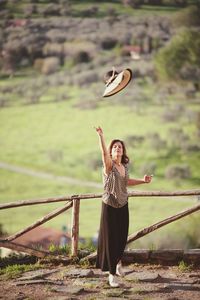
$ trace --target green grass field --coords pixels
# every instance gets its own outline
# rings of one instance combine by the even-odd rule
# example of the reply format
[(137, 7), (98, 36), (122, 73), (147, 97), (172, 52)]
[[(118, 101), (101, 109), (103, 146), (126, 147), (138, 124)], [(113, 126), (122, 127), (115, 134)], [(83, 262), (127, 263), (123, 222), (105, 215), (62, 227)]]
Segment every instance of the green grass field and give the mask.
[[(131, 176), (142, 177), (140, 167), (142, 163), (157, 162), (157, 167), (152, 185), (135, 187), (136, 190), (183, 190), (199, 188), (198, 179), (199, 162), (198, 158), (199, 154), (188, 155), (177, 153), (169, 153), (164, 150), (158, 152), (149, 145), (147, 138), (150, 133), (157, 132), (161, 135), (163, 139), (168, 139), (168, 129), (175, 125), (171, 123), (162, 123), (160, 116), (164, 108), (150, 104), (146, 105), (141, 114), (129, 109), (129, 107), (116, 104), (112, 101), (100, 101), (97, 110), (80, 110), (74, 107), (77, 97), (65, 102), (24, 106), (20, 105), (6, 108), (0, 111), (0, 124), (1, 128), (0, 135), (1, 144), (0, 153), (1, 161), (17, 166), (40, 172), (44, 172), (60, 176), (65, 176), (73, 178), (101, 183), (101, 167), (94, 169), (90, 166), (91, 159), (100, 159), (100, 154), (97, 136), (93, 126), (101, 125), (104, 129), (107, 142), (116, 137), (124, 139), (128, 136), (133, 135), (145, 136), (146, 138), (142, 145), (128, 148), (128, 152), (133, 165), (131, 169)], [(54, 180), (44, 179), (17, 173), (1, 169), (0, 174), (1, 178), (0, 185), (0, 199), (1, 203), (26, 199), (37, 199), (55, 196), (91, 193), (101, 193), (102, 189), (72, 185)], [(141, 198), (130, 199), (130, 233), (149, 225), (196, 204), (196, 197), (188, 197), (179, 199)], [(12, 209), (1, 211), (1, 222), (7, 232), (14, 232), (30, 224), (47, 213), (64, 204), (60, 203)], [(80, 222), (80, 236), (90, 237), (98, 230), (101, 206), (101, 199), (85, 200), (81, 201)], [(166, 179), (163, 173), (168, 163), (188, 163), (192, 170), (192, 178), (175, 181)], [(60, 230), (65, 223), (70, 228), (71, 216), (71, 210), (48, 222), (45, 226), (52, 226)], [(183, 117), (176, 126), (180, 126), (193, 137), (195, 132), (194, 124), (186, 123)], [(144, 239), (149, 244), (153, 243), (149, 237)], [(184, 219), (178, 224), (184, 224)], [(160, 236), (164, 235), (161, 229)]]

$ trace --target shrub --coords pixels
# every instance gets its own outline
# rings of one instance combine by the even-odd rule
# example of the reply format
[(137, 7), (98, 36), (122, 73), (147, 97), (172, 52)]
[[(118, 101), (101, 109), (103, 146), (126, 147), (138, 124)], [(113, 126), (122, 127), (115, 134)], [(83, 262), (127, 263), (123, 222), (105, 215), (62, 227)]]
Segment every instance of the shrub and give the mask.
[(186, 27), (195, 26), (200, 26), (200, 7), (196, 6), (191, 6), (189, 7), (184, 9), (177, 13), (175, 18), (174, 21), (175, 26), (179, 25), (180, 26), (188, 26)]
[(114, 38), (110, 37), (106, 37), (102, 40), (101, 45), (101, 47), (105, 50), (109, 50), (113, 48), (117, 45), (118, 41)]
[(32, 14), (36, 14), (37, 12), (37, 5), (33, 4), (31, 4), (26, 6), (25, 6), (24, 10), (24, 14), (26, 18), (31, 17)]
[(168, 122), (175, 122), (177, 121), (179, 117), (175, 111), (169, 110), (165, 110), (162, 115), (162, 117), (161, 115), (163, 121)]
[(6, 0), (1, 0), (0, 3), (0, 8), (3, 9), (6, 7), (8, 1)]
[[(79, 73), (78, 74), (78, 71), (76, 76), (74, 76), (73, 82), (76, 86), (77, 85), (81, 86), (91, 84), (98, 81), (99, 80), (98, 73), (95, 71), (87, 71)], [(88, 96), (87, 97), (88, 99)]]
[(188, 179), (191, 175), (190, 169), (188, 165), (171, 165), (167, 167), (165, 173), (165, 177), (168, 179)]
[(183, 144), (182, 146), (182, 150), (183, 150), (188, 153), (189, 152), (194, 152), (199, 153), (200, 151), (200, 145), (196, 144)]
[(93, 16), (97, 15), (98, 11), (98, 7), (97, 6), (93, 6), (87, 9), (82, 11), (81, 13), (83, 17), (95, 17)]
[(149, 174), (149, 175), (151, 174), (155, 174), (156, 168), (157, 168), (157, 164), (155, 162), (151, 162), (149, 163), (145, 163), (141, 165), (140, 170), (141, 174)]
[(91, 156), (88, 160), (88, 166), (90, 169), (95, 171), (100, 169), (102, 166), (102, 161), (101, 159), (92, 157), (91, 159)]
[(154, 134), (150, 134), (148, 138), (149, 138), (151, 147), (155, 149), (157, 151), (161, 150), (162, 149), (166, 148), (166, 141), (161, 139), (160, 135), (157, 133), (152, 133)]
[(169, 128), (169, 132), (168, 136), (170, 137), (170, 142), (172, 146), (173, 144), (173, 147), (179, 147), (189, 141), (189, 136), (186, 134), (184, 132), (181, 128), (171, 128), (170, 130)]
[(77, 51), (77, 54), (76, 52), (73, 58), (75, 64), (82, 63), (86, 63), (90, 62), (91, 59), (89, 53), (85, 51), (79, 50), (81, 51)]
[[(177, 80), (184, 79), (181, 75), (181, 70), (186, 66), (192, 66), (194, 71), (195, 69), (197, 73), (200, 66), (200, 58), (199, 54), (200, 44), (200, 32), (193, 30), (186, 30), (182, 31), (172, 39), (170, 43), (159, 51), (155, 58), (155, 64), (158, 75), (161, 79), (166, 79), (170, 80), (179, 79)], [(192, 80), (196, 78), (191, 78)]]
[(125, 143), (126, 141), (127, 146), (131, 146), (134, 147), (141, 144), (144, 140), (144, 136), (130, 135), (125, 138)]
[(59, 59), (56, 57), (48, 57), (50, 58), (45, 58), (43, 61), (42, 70), (41, 70), (43, 74), (48, 75), (54, 73), (58, 70), (59, 64)]
[(35, 60), (33, 66), (35, 70), (39, 71), (40, 73), (42, 70), (44, 59), (38, 59), (40, 58), (36, 59)]
[(43, 15), (46, 16), (60, 16), (60, 5), (56, 4), (51, 4), (53, 3), (49, 4), (46, 6), (45, 7), (43, 11)]
[(49, 150), (47, 151), (47, 155), (49, 159), (49, 160), (55, 163), (58, 163), (62, 162), (63, 158), (63, 152), (60, 150)]
[(7, 235), (7, 233), (4, 229), (2, 224), (0, 222), (0, 237), (3, 237)]
[(189, 81), (193, 81), (198, 82), (198, 81), (200, 77), (200, 68), (198, 68), (194, 65), (191, 65), (187, 63), (185, 65), (184, 64), (180, 70), (180, 79), (182, 79), (186, 81), (188, 80)]
[(61, 55), (63, 52), (63, 44), (57, 43), (46, 43), (44, 47), (43, 48), (43, 54), (46, 56), (52, 56), (56, 55), (54, 56)]
[(60, 29), (53, 28), (49, 30), (48, 30), (46, 34), (47, 39), (54, 43), (64, 43), (66, 41), (67, 35), (65, 31)]
[(196, 121), (197, 135), (200, 136), (200, 112), (197, 113)]
[(189, 265), (182, 260), (183, 261), (180, 261), (178, 268), (180, 272), (190, 272), (192, 270), (192, 266), (190, 265)]
[(129, 6), (133, 8), (138, 8), (145, 2), (142, 0), (124, 0), (122, 1), (125, 6)]

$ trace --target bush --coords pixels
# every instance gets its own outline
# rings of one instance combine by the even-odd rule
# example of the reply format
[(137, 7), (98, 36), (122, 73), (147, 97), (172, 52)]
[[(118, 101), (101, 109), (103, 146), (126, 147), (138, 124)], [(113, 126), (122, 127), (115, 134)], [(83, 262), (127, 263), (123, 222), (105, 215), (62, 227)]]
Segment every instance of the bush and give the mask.
[(126, 141), (127, 146), (135, 147), (142, 144), (145, 138), (143, 137), (145, 136), (135, 135), (130, 135), (125, 138), (125, 143)]
[[(177, 79), (179, 80), (184, 79), (181, 75), (181, 70), (186, 66), (193, 66), (193, 73), (195, 69), (197, 73), (200, 67), (200, 58), (199, 54), (200, 44), (200, 32), (194, 30), (190, 30), (186, 29), (188, 30), (184, 30), (174, 37), (168, 45), (159, 51), (155, 58), (155, 64), (158, 75), (161, 79), (165, 79), (172, 80)], [(194, 76), (191, 80), (196, 80)]]
[(76, 53), (75, 54), (73, 58), (75, 64), (82, 63), (86, 63), (90, 62), (91, 59), (89, 53), (85, 51), (79, 51)]
[(166, 148), (166, 141), (161, 139), (160, 135), (157, 133), (152, 133), (154, 134), (150, 134), (149, 137), (151, 147), (157, 151), (159, 151)]
[[(99, 79), (98, 74), (96, 71), (85, 71), (84, 73), (84, 71), (80, 73), (77, 72), (76, 76), (73, 77), (73, 82), (74, 84), (79, 86), (83, 86), (86, 85), (84, 86), (90, 85), (95, 82), (98, 82)], [(87, 97), (88, 99), (88, 96)]]
[(183, 130), (179, 128), (170, 128), (169, 131), (170, 142), (173, 147), (180, 147), (181, 145), (185, 145), (189, 140), (189, 136), (186, 134), (185, 134)]
[(162, 117), (161, 115), (163, 121), (168, 122), (177, 122), (177, 121), (179, 117), (175, 111), (169, 110), (165, 110), (162, 115)]
[(90, 156), (88, 160), (87, 159), (87, 164), (90, 169), (94, 171), (98, 170), (102, 168), (102, 160), (99, 158), (93, 156), (95, 155), (92, 155), (93, 157)]
[(147, 174), (152, 175), (150, 174), (155, 174), (156, 168), (157, 168), (157, 164), (155, 162), (151, 162), (149, 163), (145, 163), (141, 165), (140, 169), (140, 173), (143, 174)]
[(167, 167), (165, 173), (165, 177), (168, 179), (186, 179), (190, 178), (191, 174), (190, 169), (188, 165), (171, 165)]
[(5, 0), (1, 0), (0, 3), (0, 9), (2, 9), (6, 8), (7, 2), (9, 1)]
[(175, 26), (188, 26), (186, 27), (195, 26), (200, 26), (200, 7), (196, 6), (191, 6), (189, 7), (184, 9), (177, 13), (175, 18), (174, 21)]
[(44, 8), (43, 13), (44, 17), (49, 16), (60, 16), (60, 5), (56, 4), (49, 4)]
[(105, 37), (101, 43), (101, 47), (105, 50), (109, 50), (113, 48), (117, 45), (118, 41), (114, 38), (110, 37), (106, 37), (106, 39)]
[(82, 11), (81, 14), (83, 17), (93, 17), (98, 14), (98, 7), (97, 6), (93, 6), (87, 9)]
[(33, 67), (34, 67), (34, 69), (40, 72), (42, 71), (42, 70), (44, 59), (38, 58), (39, 59), (35, 59)]
[(41, 70), (43, 74), (48, 75), (54, 73), (58, 70), (59, 64), (59, 59), (56, 57), (50, 57), (43, 60), (42, 70)]
[(129, 6), (133, 8), (138, 8), (145, 2), (142, 0), (124, 0), (122, 1), (125, 6)]
[(189, 152), (194, 152), (199, 153), (200, 151), (200, 145), (196, 144), (183, 144), (182, 146), (182, 150), (183, 150), (188, 153)]
[(196, 65), (191, 65), (186, 63), (180, 70), (180, 77), (182, 80), (189, 81), (193, 81), (198, 82), (198, 81), (200, 77), (200, 68), (197, 68)]

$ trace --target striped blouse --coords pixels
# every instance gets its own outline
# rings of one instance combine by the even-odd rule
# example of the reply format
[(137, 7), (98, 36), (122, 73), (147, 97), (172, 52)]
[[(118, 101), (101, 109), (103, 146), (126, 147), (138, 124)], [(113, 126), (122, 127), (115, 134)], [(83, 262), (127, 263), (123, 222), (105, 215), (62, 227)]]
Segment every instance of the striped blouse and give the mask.
[(109, 174), (107, 175), (103, 173), (103, 177), (104, 191), (102, 198), (103, 202), (113, 207), (118, 208), (119, 208), (125, 205), (128, 201), (127, 182), (129, 177), (127, 164), (123, 164), (125, 168), (125, 176), (122, 176), (117, 169), (114, 163), (114, 161), (112, 167), (112, 168)]

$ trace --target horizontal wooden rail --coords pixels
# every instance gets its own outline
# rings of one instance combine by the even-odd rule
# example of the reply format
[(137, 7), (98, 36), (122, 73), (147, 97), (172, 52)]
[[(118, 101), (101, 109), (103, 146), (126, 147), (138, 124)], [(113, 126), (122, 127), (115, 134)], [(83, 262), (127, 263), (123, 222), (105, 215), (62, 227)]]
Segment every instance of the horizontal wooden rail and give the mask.
[(15, 234), (11, 236), (6, 238), (5, 240), (7, 241), (11, 241), (17, 238), (27, 232), (30, 231), (35, 228), (45, 223), (51, 219), (57, 216), (63, 212), (67, 210), (72, 207), (72, 203), (71, 201), (61, 208), (59, 208), (52, 212), (40, 219), (35, 222), (31, 225)]
[[(82, 194), (77, 195), (68, 196), (54, 197), (42, 199), (32, 200), (25, 200), (13, 202), (2, 204), (0, 206), (0, 210), (5, 209), (18, 207), (31, 205), (35, 205), (42, 204), (59, 202), (68, 201), (73, 201), (74, 199), (81, 200), (88, 199), (101, 198), (102, 194)], [(132, 191), (128, 193), (128, 197), (150, 197), (154, 196), (156, 197), (160, 197), (167, 196), (165, 197), (172, 196), (196, 196), (200, 195), (200, 189), (196, 189), (194, 190), (176, 191), (172, 192), (158, 191)]]
[[(0, 205), (0, 209), (5, 209), (23, 206), (42, 204), (60, 202), (67, 201), (64, 207), (57, 209), (45, 216), (26, 228), (11, 236), (3, 240), (0, 240), (0, 246), (28, 253), (31, 253), (31, 251), (35, 251), (35, 255), (39, 257), (45, 255), (44, 253), (40, 253), (33, 249), (31, 250), (27, 248), (12, 242), (11, 241), (42, 224), (55, 217), (69, 208), (73, 206), (73, 211), (72, 215), (73, 219), (72, 236), (72, 254), (73, 256), (77, 255), (78, 247), (79, 223), (79, 210), (80, 200), (88, 199), (101, 198), (103, 194), (84, 194), (80, 195), (76, 195), (57, 197), (53, 197), (44, 199), (32, 200), (25, 200), (17, 202), (13, 202)], [(157, 223), (145, 228), (134, 234), (129, 237), (127, 242), (129, 243), (165, 225), (183, 217), (196, 211), (200, 209), (200, 204), (194, 207), (178, 214), (170, 217)], [(177, 191), (172, 192), (154, 191), (133, 191), (128, 193), (128, 197), (153, 197), (192, 196), (196, 196), (200, 195), (200, 188), (195, 190)], [(88, 257), (88, 259), (95, 257), (95, 253), (94, 253)]]
[(194, 190), (176, 191), (171, 192), (167, 191), (133, 191), (128, 193), (129, 197), (145, 197), (154, 196), (159, 197), (170, 196), (196, 196), (200, 195), (200, 189), (196, 189)]
[(42, 199), (30, 200), (24, 200), (13, 202), (2, 204), (0, 206), (0, 210), (3, 209), (19, 207), (24, 206), (34, 205), (52, 203), (70, 201), (74, 201), (72, 200), (76, 199), (80, 200), (83, 199), (101, 198), (103, 194), (87, 194), (85, 195), (76, 195), (68, 196), (54, 197)]
[(2, 240), (0, 240), (0, 247), (2, 247), (16, 251), (26, 253), (30, 255), (33, 255), (37, 257), (42, 258), (50, 254), (50, 252), (41, 250), (37, 250), (26, 246), (25, 245), (17, 244), (18, 243)]

